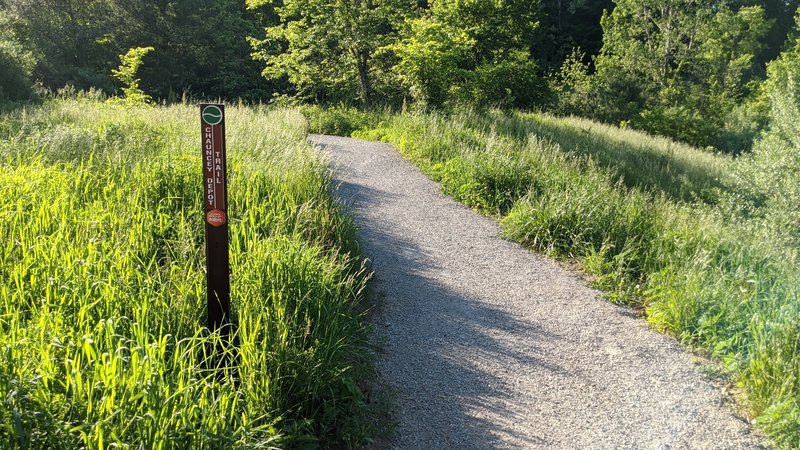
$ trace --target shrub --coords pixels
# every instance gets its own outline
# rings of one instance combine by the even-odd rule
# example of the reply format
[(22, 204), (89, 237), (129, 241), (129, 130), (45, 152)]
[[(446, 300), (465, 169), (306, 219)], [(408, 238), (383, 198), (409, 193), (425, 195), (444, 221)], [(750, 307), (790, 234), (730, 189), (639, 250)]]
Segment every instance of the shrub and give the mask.
[(27, 100), (33, 97), (32, 84), (29, 77), (30, 73), (22, 57), (11, 47), (0, 42), (0, 102), (7, 101), (20, 101)]
[(694, 146), (705, 147), (711, 146), (718, 142), (721, 124), (717, 123), (713, 118), (705, 117), (698, 111), (685, 106), (674, 106), (670, 107), (659, 107), (645, 110), (640, 113), (637, 118), (631, 121), (631, 125), (635, 128), (655, 134), (671, 137)]
[(119, 56), (121, 63), (118, 69), (112, 70), (112, 75), (125, 85), (122, 89), (125, 96), (121, 101), (128, 106), (137, 106), (149, 104), (152, 100), (150, 96), (146, 94), (138, 87), (141, 80), (137, 78), (139, 69), (143, 63), (142, 58), (155, 49), (152, 47), (137, 47), (131, 49), (125, 54)]
[(340, 136), (349, 136), (358, 130), (366, 130), (376, 125), (381, 115), (381, 112), (364, 112), (356, 108), (342, 105), (330, 107), (325, 107), (306, 105), (301, 107), (301, 110), (307, 119), (310, 133), (328, 134)]

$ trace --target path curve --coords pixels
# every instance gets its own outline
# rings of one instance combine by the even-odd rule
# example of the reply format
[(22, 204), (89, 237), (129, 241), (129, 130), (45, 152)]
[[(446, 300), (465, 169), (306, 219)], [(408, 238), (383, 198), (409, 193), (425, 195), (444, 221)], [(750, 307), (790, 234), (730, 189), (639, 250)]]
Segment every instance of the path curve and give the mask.
[(341, 198), (352, 203), (365, 255), (372, 260), (379, 305), (375, 330), (384, 347), (377, 361), (378, 378), (394, 392), (393, 406), (398, 424), (396, 437), (387, 447), (399, 449), (482, 449), (504, 448), (611, 449), (716, 449), (761, 448), (748, 423), (736, 416), (719, 391), (674, 340), (653, 331), (630, 310), (610, 304), (566, 270), (512, 242), (499, 239), (499, 225), (442, 195), (438, 185), (423, 175), (389, 145), (344, 138), (313, 135), (308, 139), (329, 155)]

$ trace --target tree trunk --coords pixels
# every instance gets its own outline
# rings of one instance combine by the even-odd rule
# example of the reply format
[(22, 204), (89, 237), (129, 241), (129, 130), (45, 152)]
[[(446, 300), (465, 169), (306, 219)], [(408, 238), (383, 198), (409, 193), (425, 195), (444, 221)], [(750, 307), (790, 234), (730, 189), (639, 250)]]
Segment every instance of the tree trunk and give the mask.
[(369, 108), (371, 105), (372, 95), (373, 97), (371, 82), (369, 76), (369, 68), (368, 64), (369, 56), (369, 52), (365, 50), (357, 52), (357, 68), (359, 79), (360, 95), (364, 108)]

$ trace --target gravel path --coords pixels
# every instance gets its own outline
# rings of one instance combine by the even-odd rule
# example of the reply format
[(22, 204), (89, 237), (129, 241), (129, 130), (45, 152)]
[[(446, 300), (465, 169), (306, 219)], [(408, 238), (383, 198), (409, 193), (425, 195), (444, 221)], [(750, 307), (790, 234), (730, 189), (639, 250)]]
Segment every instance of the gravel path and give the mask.
[(386, 447), (400, 449), (588, 448), (603, 449), (717, 449), (762, 448), (747, 422), (736, 416), (718, 389), (699, 372), (698, 367), (674, 340), (653, 331), (631, 311), (610, 304), (568, 271), (518, 245), (498, 238), (499, 225), (442, 195), (438, 186), (409, 164), (389, 145), (343, 138), (314, 135), (308, 138), (330, 155), (341, 198), (353, 204), (365, 254), (372, 260), (380, 306), (376, 316), (376, 332), (384, 347), (377, 364), (380, 380), (394, 392), (393, 406), (398, 423), (396, 436)]

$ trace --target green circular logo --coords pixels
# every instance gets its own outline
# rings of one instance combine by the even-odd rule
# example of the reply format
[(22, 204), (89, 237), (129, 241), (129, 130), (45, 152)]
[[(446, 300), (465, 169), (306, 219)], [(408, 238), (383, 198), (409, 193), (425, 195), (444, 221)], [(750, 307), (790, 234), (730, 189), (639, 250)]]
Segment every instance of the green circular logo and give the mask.
[(223, 114), (220, 108), (214, 105), (210, 105), (203, 108), (201, 115), (205, 123), (209, 125), (216, 125), (220, 123), (223, 118)]

